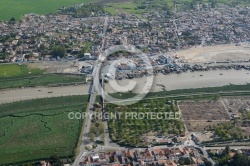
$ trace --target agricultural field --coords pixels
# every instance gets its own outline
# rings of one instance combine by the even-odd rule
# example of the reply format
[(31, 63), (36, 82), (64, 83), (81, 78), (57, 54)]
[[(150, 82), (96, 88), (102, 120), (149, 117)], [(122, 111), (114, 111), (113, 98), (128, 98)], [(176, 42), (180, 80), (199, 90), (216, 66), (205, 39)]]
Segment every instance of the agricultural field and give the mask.
[(240, 116), (240, 113), (245, 110), (248, 111), (250, 110), (250, 98), (248, 97), (224, 97), (222, 100), (225, 105), (225, 106), (227, 110), (231, 115), (233, 114), (239, 116)]
[[(112, 6), (112, 7), (105, 8), (107, 9), (105, 10), (113, 14), (116, 14), (114, 7), (119, 9), (122, 11), (130, 13), (139, 14), (143, 13), (145, 9), (140, 10), (135, 10), (136, 7), (146, 2), (144, 1), (146, 0), (39, 0), (41, 1), (33, 0), (24, 0), (20, 1), (14, 0), (1, 0), (0, 3), (0, 20), (9, 20), (13, 17), (17, 19), (15, 20), (20, 20), (23, 15), (26, 14), (32, 13), (41, 14), (46, 14), (56, 12), (59, 8), (63, 7), (70, 6), (77, 4), (86, 3), (93, 3), (97, 2), (103, 4), (108, 4)], [(232, 1), (224, 0), (217, 0), (217, 4), (223, 3), (231, 5), (249, 6), (249, 2), (239, 1), (238, 2), (240, 3), (236, 3), (235, 4), (236, 0), (230, 0)], [(156, 1), (152, 1), (154, 5), (163, 5), (168, 4), (168, 5), (172, 10), (174, 6), (174, 1), (172, 0), (154, 0)], [(187, 2), (192, 2), (192, 0), (177, 0), (176, 3), (181, 4), (185, 7)], [(208, 0), (203, 0), (202, 3), (212, 3)], [(180, 4), (176, 7), (180, 9)], [(153, 11), (151, 8), (149, 11)]]
[[(112, 14), (116, 14), (120, 12), (130, 13), (132, 14), (136, 14), (139, 16), (144, 13), (152, 12), (162, 10), (166, 11), (167, 10), (173, 11), (175, 8), (175, 4), (177, 4), (176, 7), (177, 11), (181, 11), (195, 7), (195, 4), (199, 3), (204, 4), (211, 4), (211, 1), (207, 0), (200, 1), (184, 0), (175, 0), (177, 1), (171, 0), (156, 0), (152, 1), (142, 0), (121, 0), (117, 1), (113, 0), (103, 0), (99, 2), (105, 4), (106, 4), (105, 10), (108, 12)], [(214, 5), (223, 4), (234, 6), (238, 5), (239, 6), (249, 6), (250, 4), (249, 2), (242, 1), (238, 1), (238, 2), (234, 0), (229, 1), (227, 0), (217, 0)]]
[(113, 15), (117, 15), (118, 13), (117, 9), (116, 9), (112, 6), (110, 5), (104, 8), (106, 12), (107, 12)]
[[(207, 4), (211, 4), (211, 0), (194, 0), (196, 1), (192, 0), (153, 0), (154, 4), (165, 4), (167, 3), (170, 7), (174, 7), (175, 1), (177, 5), (178, 4), (180, 4), (176, 7), (178, 8), (178, 6), (185, 5), (185, 3), (191, 3), (195, 2), (196, 3)], [(237, 5), (241, 5), (239, 6), (246, 5), (244, 6), (250, 5), (249, 1), (239, 0), (218, 0), (214, 3), (217, 4), (221, 4), (234, 5), (232, 4)], [(148, 0), (135, 0), (135, 2), (140, 3), (147, 1)]]
[(179, 107), (182, 113), (184, 121), (189, 132), (201, 132), (209, 129), (207, 127), (217, 124), (225, 122), (230, 121), (230, 117), (225, 108), (220, 100), (203, 100), (199, 101), (183, 101), (179, 103)]
[(46, 14), (50, 13), (55, 12), (60, 8), (66, 6), (71, 6), (76, 4), (87, 3), (93, 2), (93, 0), (38, 0), (40, 1), (34, 0), (23, 0), (19, 1), (15, 0), (1, 0), (0, 3), (0, 9), (1, 13), (0, 16), (0, 20), (11, 20), (9, 19), (13, 17), (16, 18), (18, 20), (25, 14), (33, 13), (40, 14)]
[(250, 138), (250, 125), (249, 118), (250, 120), (249, 101), (249, 97), (222, 97), (216, 100), (185, 101), (179, 102), (179, 106), (183, 116), (184, 122), (189, 132), (199, 132), (210, 131), (220, 138), (225, 140), (230, 139), (235, 139)]
[(111, 3), (107, 5), (109, 6), (105, 8), (106, 10), (107, 11), (111, 13), (111, 14), (115, 14), (119, 13), (116, 11), (127, 12), (125, 13), (141, 14), (145, 12), (145, 10), (139, 9), (137, 8), (138, 4), (131, 2), (125, 2), (123, 3)]
[(20, 78), (12, 78), (14, 77), (7, 79), (0, 79), (0, 89), (16, 88), (27, 87), (47, 86), (49, 86), (66, 85), (69, 84), (78, 84), (83, 83), (85, 82), (85, 78), (83, 76), (65, 75), (49, 74), (44, 75), (32, 76)]
[(40, 86), (55, 85), (64, 85), (78, 83), (84, 83), (86, 79), (82, 76), (67, 75), (55, 74), (42, 74), (46, 71), (36, 68), (30, 68), (26, 65), (8, 64), (3, 64), (5, 65), (0, 65), (0, 90), (3, 89), (13, 88), (30, 87)]
[(49, 98), (26, 101), (0, 105), (0, 156), (0, 165), (15, 163), (22, 163), (40, 160), (43, 159), (47, 159), (54, 155), (63, 158), (72, 158), (75, 153), (75, 149), (77, 145), (82, 125), (82, 120), (70, 120), (67, 113), (79, 111), (80, 112), (85, 111), (88, 96), (69, 96), (67, 97)]
[(226, 124), (217, 126), (214, 126), (214, 129), (217, 135), (218, 135), (225, 139), (232, 138), (230, 139), (250, 138), (250, 98), (248, 97), (224, 97), (221, 99), (224, 104), (226, 109), (230, 115), (231, 119), (232, 119), (231, 123)]
[[(143, 100), (135, 104), (127, 106), (116, 106), (112, 104), (107, 104), (106, 109), (109, 114), (112, 115), (111, 113), (119, 113), (117, 118), (108, 118), (108, 125), (110, 133), (110, 137), (112, 140), (121, 144), (138, 145), (146, 145), (145, 138), (149, 134), (153, 132), (157, 135), (166, 135), (164, 136), (173, 135), (178, 135), (184, 134), (185, 128), (180, 118), (179, 110), (175, 102), (168, 99), (162, 98), (164, 99), (150, 100)], [(151, 113), (155, 114), (160, 113), (166, 113), (166, 116), (153, 117)], [(139, 116), (136, 117), (130, 116), (130, 113), (135, 113)], [(168, 115), (173, 116), (168, 118)], [(149, 116), (146, 116), (147, 112)]]

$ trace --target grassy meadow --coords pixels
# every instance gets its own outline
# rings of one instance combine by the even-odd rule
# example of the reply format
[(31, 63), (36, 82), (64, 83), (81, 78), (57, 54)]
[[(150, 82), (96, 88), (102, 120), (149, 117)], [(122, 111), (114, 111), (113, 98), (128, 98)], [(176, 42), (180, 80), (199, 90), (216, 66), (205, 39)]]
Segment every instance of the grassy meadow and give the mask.
[(7, 64), (2, 64), (4, 65), (0, 65), (0, 90), (3, 89), (13, 88), (30, 87), (41, 86), (54, 85), (58, 85), (58, 84), (62, 85), (76, 83), (84, 83), (86, 79), (82, 76), (69, 75), (55, 74), (44, 74), (45, 70), (36, 69), (30, 68), (29, 69), (27, 65)]
[(69, 112), (85, 111), (86, 105), (88, 98), (87, 96), (70, 96), (66, 97), (49, 98), (32, 100), (0, 105), (0, 156), (0, 165), (15, 163), (22, 163), (50, 158), (51, 156), (56, 155), (62, 158), (70, 158), (74, 156), (78, 140), (82, 125), (82, 120), (71, 120), (67, 117)]
[(0, 20), (8, 20), (12, 17), (13, 17), (19, 20), (24, 14), (32, 13), (41, 14), (45, 14), (54, 12), (61, 7), (65, 6), (69, 6), (82, 3), (89, 3), (94, 1), (92, 0), (1, 0), (0, 3)]
[(77, 84), (83, 83), (85, 82), (85, 78), (82, 76), (67, 75), (49, 74), (43, 74), (45, 75), (32, 76), (17, 78), (13, 77), (8, 79), (9, 78), (0, 79), (0, 90), (3, 89), (16, 88), (27, 87), (46, 86), (53, 85), (57, 86), (58, 85)]
[[(100, 0), (1, 0), (0, 3), (0, 20), (8, 20), (12, 17), (16, 18), (19, 21), (24, 14), (34, 13), (39, 14), (45, 14), (52, 13), (56, 11), (60, 8), (66, 6), (71, 6), (77, 4), (84, 3), (88, 3), (102, 1)], [(145, 0), (135, 0), (130, 3), (129, 3), (125, 0), (124, 1), (124, 3), (111, 3), (111, 7), (104, 8), (107, 9), (105, 10), (113, 14), (117, 14), (117, 13), (114, 9), (113, 7), (120, 9), (118, 10), (124, 11), (129, 13), (140, 14), (144, 12), (144, 10), (135, 10), (134, 8), (142, 2)], [(171, 7), (175, 6), (174, 5), (174, 0), (155, 0), (153, 4), (166, 4), (166, 3)], [(223, 3), (230, 4), (236, 0), (229, 0), (231, 1), (225, 0), (218, 0), (217, 3)], [(193, 1), (191, 0), (176, 0), (177, 3), (181, 3)], [(239, 1), (241, 2), (237, 5), (248, 5), (249, 7), (249, 2)], [(209, 0), (203, 0), (200, 2), (206, 3), (210, 3)]]
[(12, 77), (23, 76), (34, 75), (43, 74), (44, 72), (43, 70), (37, 69), (32, 69), (27, 67), (29, 66), (25, 65), (11, 64), (1, 64), (0, 67), (0, 79), (3, 78)]

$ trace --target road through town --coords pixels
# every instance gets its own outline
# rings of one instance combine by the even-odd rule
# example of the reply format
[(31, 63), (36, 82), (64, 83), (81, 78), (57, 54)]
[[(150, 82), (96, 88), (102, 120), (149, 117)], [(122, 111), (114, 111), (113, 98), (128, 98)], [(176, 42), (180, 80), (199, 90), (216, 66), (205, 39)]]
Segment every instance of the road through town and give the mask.
[[(85, 152), (85, 147), (88, 143), (89, 139), (89, 132), (91, 124), (91, 118), (90, 116), (86, 116), (84, 122), (84, 126), (82, 130), (83, 130), (82, 138), (80, 138), (82, 143), (80, 147), (80, 152), (76, 159), (75, 160), (74, 164), (76, 165), (80, 165), (79, 164), (82, 160), (83, 153)], [(94, 89), (94, 86), (90, 86), (90, 90), (91, 94), (89, 100), (88, 105), (86, 110), (89, 115), (91, 115), (93, 112), (93, 105), (96, 99), (96, 93)]]
[[(90, 91), (89, 89), (90, 95), (88, 105), (86, 112), (90, 114), (88, 115), (92, 115), (93, 111), (93, 105), (96, 100), (97, 90), (98, 90), (100, 93), (101, 89), (96, 89), (98, 87), (95, 85), (99, 85), (100, 79), (99, 80), (100, 71), (99, 69), (102, 61), (97, 60), (94, 66), (95, 66), (92, 74), (94, 79), (93, 80), (92, 84), (90, 87)], [(73, 164), (73, 166), (78, 166), (82, 160), (83, 154), (87, 152), (85, 148), (86, 145), (88, 145), (90, 139), (89, 137), (89, 133), (91, 125), (91, 116), (87, 116), (85, 119), (85, 124), (83, 128), (82, 142), (83, 142), (80, 147), (80, 152), (76, 158)], [(103, 30), (104, 38), (100, 51), (101, 52), (103, 50), (106, 38), (106, 34), (108, 22), (108, 18), (106, 15), (104, 22), (104, 26)], [(98, 58), (101, 59), (102, 57), (102, 53), (101, 56)]]

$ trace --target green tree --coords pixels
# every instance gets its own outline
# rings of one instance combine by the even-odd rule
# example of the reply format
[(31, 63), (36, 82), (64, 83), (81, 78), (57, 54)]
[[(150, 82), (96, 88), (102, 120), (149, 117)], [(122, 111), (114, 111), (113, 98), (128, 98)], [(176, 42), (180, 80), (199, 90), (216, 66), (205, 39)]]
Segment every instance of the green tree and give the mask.
[(98, 128), (100, 124), (97, 122), (96, 121), (95, 126)]
[(183, 165), (190, 165), (192, 163), (190, 159), (191, 158), (180, 158), (179, 161), (180, 164)]
[(230, 150), (230, 147), (227, 145), (225, 148), (225, 154), (229, 154)]
[(250, 164), (250, 159), (246, 156), (242, 154), (238, 154), (238, 153), (233, 157), (233, 161), (228, 165), (233, 166), (249, 166)]
[(0, 59), (3, 59), (4, 60), (8, 58), (8, 54), (5, 52), (0, 54)]
[(64, 46), (54, 46), (53, 50), (52, 51), (53, 58), (54, 56), (55, 58), (58, 57), (62, 58), (66, 56), (67, 54), (66, 50)]
[(213, 166), (213, 165), (210, 161), (206, 160), (205, 159), (204, 164), (207, 166)]
[(81, 58), (85, 57), (84, 56), (84, 53), (88, 53), (92, 51), (91, 50), (92, 44), (90, 43), (86, 43), (84, 47), (82, 48), (78, 57)]
[(211, 0), (211, 7), (214, 8), (217, 6), (217, 0)]
[(14, 24), (15, 24), (15, 20), (16, 21), (14, 17), (12, 17), (9, 22), (9, 23)]
[(86, 51), (85, 47), (83, 47), (80, 52), (79, 56), (77, 57), (82, 58), (84, 57), (84, 53), (86, 53)]
[(59, 157), (56, 155), (54, 155), (50, 157), (50, 161), (53, 166), (61, 166), (62, 164)]

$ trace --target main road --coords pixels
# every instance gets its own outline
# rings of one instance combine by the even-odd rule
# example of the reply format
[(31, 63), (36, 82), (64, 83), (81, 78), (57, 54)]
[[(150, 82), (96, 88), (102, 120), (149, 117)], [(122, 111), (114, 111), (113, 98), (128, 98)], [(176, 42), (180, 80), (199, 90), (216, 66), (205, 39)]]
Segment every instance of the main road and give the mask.
[(89, 102), (86, 111), (87, 115), (85, 118), (82, 135), (82, 142), (83, 142), (80, 147), (80, 152), (75, 161), (73, 164), (73, 166), (79, 166), (82, 161), (84, 156), (87, 152), (85, 149), (85, 146), (90, 143), (89, 133), (91, 125), (91, 116), (88, 115), (92, 115), (93, 111), (93, 106), (96, 99), (97, 90), (99, 92), (102, 90), (100, 89), (94, 89), (97, 87), (94, 85), (99, 84), (100, 78), (99, 80), (100, 73), (99, 69), (101, 65), (102, 61), (101, 61), (103, 57), (102, 58), (102, 53), (104, 49), (106, 38), (106, 34), (108, 22), (108, 17), (106, 16), (104, 21), (103, 34), (103, 38), (104, 36), (100, 50), (99, 49), (100, 53), (98, 60), (95, 63), (93, 71), (93, 81), (90, 87), (90, 93)]
[(93, 105), (96, 99), (96, 93), (94, 89), (94, 85), (90, 86), (90, 92), (91, 92), (90, 94), (89, 101), (86, 111), (88, 113), (86, 117), (85, 117), (83, 129), (81, 141), (83, 142), (80, 146), (80, 152), (76, 159), (75, 160), (74, 164), (72, 165), (79, 166), (79, 164), (82, 160), (83, 154), (86, 153), (85, 147), (89, 142), (89, 132), (91, 124), (91, 116), (87, 116), (90, 115), (93, 113)]

